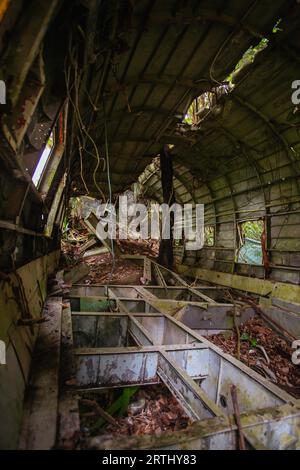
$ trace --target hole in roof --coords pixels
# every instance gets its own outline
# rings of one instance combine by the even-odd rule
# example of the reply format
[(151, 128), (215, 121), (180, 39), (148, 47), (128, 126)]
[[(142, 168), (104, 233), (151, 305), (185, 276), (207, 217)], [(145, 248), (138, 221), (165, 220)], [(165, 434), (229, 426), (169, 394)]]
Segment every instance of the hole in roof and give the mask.
[[(270, 40), (265, 37), (260, 40), (256, 45), (252, 45), (246, 50), (234, 69), (226, 78), (225, 81), (231, 83), (234, 88), (235, 84), (233, 82), (236, 74), (244, 67), (254, 62), (257, 55), (268, 47)], [(272, 34), (276, 34), (283, 31), (280, 26), (282, 20), (280, 17), (277, 21), (272, 29)]]
[(188, 109), (183, 121), (184, 124), (187, 124), (193, 127), (197, 126), (202, 120), (212, 109), (218, 105), (218, 100), (221, 96), (230, 92), (232, 87), (230, 84), (225, 83), (221, 85), (214, 88), (210, 91), (208, 91), (195, 98)]
[[(210, 91), (206, 91), (194, 99), (188, 109), (182, 122), (191, 126), (192, 127), (196, 127), (201, 122), (203, 118), (207, 116), (211, 110), (217, 107), (219, 98), (223, 95), (230, 93), (234, 88), (236, 84), (235, 80), (238, 74), (244, 67), (249, 65), (254, 62), (258, 54), (267, 48), (270, 42), (269, 38), (262, 38), (255, 46), (251, 46), (246, 50), (241, 58), (236, 65), (233, 71), (225, 78), (224, 82), (215, 87)], [(272, 29), (272, 34), (276, 34), (284, 30), (280, 28), (281, 20), (283, 19), (279, 18)]]

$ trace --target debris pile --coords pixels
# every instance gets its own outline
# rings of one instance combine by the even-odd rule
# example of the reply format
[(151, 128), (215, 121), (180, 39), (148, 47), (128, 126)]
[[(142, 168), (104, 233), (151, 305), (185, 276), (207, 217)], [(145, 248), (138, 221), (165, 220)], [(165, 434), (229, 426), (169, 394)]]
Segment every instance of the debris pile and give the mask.
[[(98, 229), (100, 221), (98, 217), (92, 211), (86, 219), (78, 219), (73, 217), (65, 230), (62, 242), (62, 250), (67, 260), (72, 260), (81, 256), (88, 257), (90, 252), (92, 256), (94, 250), (90, 250), (96, 245), (96, 249), (97, 251), (97, 246), (106, 249), (106, 252), (110, 252), (112, 247), (110, 240), (105, 240), (101, 238)], [(114, 252), (117, 254), (127, 253), (125, 254), (135, 254), (144, 255), (150, 257), (157, 257), (159, 250), (159, 241), (150, 239), (149, 240), (133, 239), (119, 239), (119, 232), (117, 228), (116, 239), (113, 243), (114, 247)]]
[(144, 406), (129, 407), (129, 416), (124, 418), (117, 418), (118, 428), (111, 425), (107, 425), (107, 431), (112, 434), (119, 435), (147, 435), (151, 434), (160, 435), (165, 432), (176, 431), (184, 429), (190, 424), (190, 420), (185, 413), (175, 398), (166, 388), (158, 387), (151, 387), (147, 389), (140, 390), (134, 400), (137, 404), (144, 404)]
[(61, 242), (61, 250), (66, 263), (71, 264), (75, 262), (80, 258), (84, 251), (81, 251), (81, 247), (85, 245), (87, 241), (91, 238), (87, 230), (82, 228), (77, 229), (73, 229), (68, 232), (64, 237)]
[(140, 285), (143, 274), (143, 266), (138, 265), (133, 261), (120, 258), (116, 258), (113, 264), (111, 254), (107, 253), (102, 255), (86, 258), (85, 262), (89, 265), (90, 271), (85, 281), (86, 284), (117, 284), (124, 285), (129, 284)]
[(117, 240), (117, 243), (120, 248), (120, 251), (127, 254), (137, 254), (149, 257), (157, 258), (159, 251), (159, 241), (150, 239), (148, 240), (142, 240)]
[[(292, 357), (293, 349), (289, 346), (288, 342), (271, 329), (266, 326), (262, 318), (257, 316), (250, 319), (240, 326), (240, 360), (253, 369), (285, 390), (292, 395), (300, 398), (300, 368), (292, 363)], [(236, 331), (232, 331), (229, 335), (222, 333), (206, 337), (225, 352), (237, 358), (238, 344), (238, 339)]]
[[(122, 416), (112, 416), (107, 412), (118, 409), (114, 406), (120, 399), (120, 398), (110, 406), (106, 405), (107, 411), (103, 411), (103, 398), (99, 397), (93, 400), (81, 400), (84, 405), (93, 403), (92, 409), (95, 410), (81, 413), (81, 419), (82, 427), (87, 435), (91, 435), (108, 434), (114, 436), (126, 435), (130, 436), (149, 435), (160, 435), (166, 432), (172, 432), (187, 428), (191, 423), (191, 421), (175, 398), (165, 386), (159, 385), (158, 386), (142, 387), (133, 395)], [(102, 409), (100, 421), (98, 411)]]
[(135, 260), (128, 260), (122, 259), (122, 254), (139, 255), (150, 257), (157, 257), (159, 249), (159, 242), (156, 240), (115, 240), (112, 248), (110, 241), (100, 240), (97, 231), (97, 225), (99, 220), (94, 213), (91, 213), (88, 218), (79, 220), (73, 218), (71, 225), (65, 232), (62, 242), (62, 248), (63, 258), (62, 267), (73, 268), (81, 263), (83, 259), (89, 268), (89, 273), (80, 281), (89, 284), (143, 284), (143, 268), (136, 263)]

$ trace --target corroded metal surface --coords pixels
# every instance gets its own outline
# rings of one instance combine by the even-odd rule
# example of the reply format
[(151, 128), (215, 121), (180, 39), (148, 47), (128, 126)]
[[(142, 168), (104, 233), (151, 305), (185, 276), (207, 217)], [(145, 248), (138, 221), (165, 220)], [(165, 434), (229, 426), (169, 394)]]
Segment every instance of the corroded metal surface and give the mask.
[[(128, 335), (137, 347), (109, 348), (76, 349), (75, 353), (77, 368), (77, 385), (81, 390), (85, 388), (100, 389), (104, 387), (156, 383), (161, 380), (174, 395), (190, 418), (197, 422), (207, 418), (214, 421), (214, 417), (231, 416), (234, 412), (230, 396), (231, 385), (235, 384), (238, 392), (239, 406), (242, 413), (256, 411), (268, 407), (275, 408), (286, 403), (297, 405), (297, 400), (243, 364), (227, 354), (178, 320), (166, 313), (162, 307), (168, 302), (177, 303), (182, 308), (182, 301), (164, 299), (161, 291), (159, 300), (154, 294), (155, 287), (103, 287), (88, 287), (88, 294), (105, 293), (111, 299), (115, 299), (120, 321), (127, 321)], [(198, 306), (206, 316), (210, 315), (209, 309), (215, 309), (213, 327), (222, 329), (224, 325), (224, 318), (218, 308), (229, 309), (232, 305), (208, 303), (204, 306), (194, 301), (185, 301), (185, 320), (190, 319), (197, 329), (201, 323), (192, 309)], [(201, 438), (192, 441), (202, 446), (204, 442), (212, 448), (234, 448), (236, 442), (232, 431), (210, 436), (207, 442)], [(82, 329), (88, 331), (99, 317), (105, 319), (119, 317), (117, 312), (73, 312), (73, 318), (80, 317)], [(259, 432), (246, 430), (245, 435), (248, 447), (262, 448), (275, 444), (264, 443)], [(167, 298), (174, 295), (186, 294), (186, 288), (173, 288), (163, 287)], [(69, 294), (75, 298), (83, 293), (83, 287), (75, 287)], [(181, 437), (176, 443), (171, 445), (172, 448), (180, 448)], [(117, 297), (121, 293), (131, 295), (131, 299)], [(146, 439), (140, 442), (141, 447), (146, 444)], [(150, 312), (155, 304), (157, 312)], [(136, 299), (136, 292), (143, 298)], [(125, 444), (120, 440), (120, 448)], [(138, 312), (138, 307), (143, 309)], [(87, 328), (83, 325), (87, 322)]]

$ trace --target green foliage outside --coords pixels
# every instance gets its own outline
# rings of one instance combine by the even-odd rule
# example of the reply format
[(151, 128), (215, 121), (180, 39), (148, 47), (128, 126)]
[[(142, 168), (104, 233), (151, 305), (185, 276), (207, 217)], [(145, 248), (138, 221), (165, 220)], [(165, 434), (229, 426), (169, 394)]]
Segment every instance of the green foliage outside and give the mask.
[(261, 236), (263, 232), (264, 228), (264, 223), (261, 219), (257, 221), (249, 221), (242, 223), (242, 233), (245, 238), (249, 238), (253, 240), (260, 241), (261, 241)]
[[(247, 64), (253, 63), (257, 54), (263, 50), (267, 47), (269, 43), (269, 39), (265, 38), (262, 38), (259, 43), (255, 46), (250, 46), (237, 64), (235, 68), (231, 74), (227, 77), (226, 81), (232, 83), (233, 75), (244, 66)], [(274, 26), (271, 33), (275, 34), (282, 30), (279, 26), (281, 22), (281, 19), (279, 19)]]
[(215, 240), (215, 234), (214, 227), (212, 226), (207, 226), (206, 228), (205, 226), (204, 240), (204, 244), (207, 246), (214, 246)]
[(226, 81), (232, 83), (233, 77), (235, 73), (247, 64), (253, 63), (257, 54), (263, 50), (268, 46), (269, 41), (267, 38), (263, 38), (256, 46), (250, 46), (237, 64), (235, 68), (231, 74), (227, 77)]
[[(229, 82), (232, 89), (235, 85), (232, 83), (234, 74), (246, 65), (253, 63), (257, 54), (266, 48), (270, 42), (268, 38), (262, 38), (256, 46), (250, 46), (236, 65), (233, 71), (228, 76), (224, 81), (224, 83)], [(213, 94), (210, 92), (206, 92), (194, 99), (189, 108), (183, 122), (184, 123), (192, 126), (197, 124), (197, 113), (199, 110), (199, 108), (205, 109), (210, 107), (211, 95)], [(281, 17), (274, 26), (272, 30), (272, 34), (275, 34), (283, 30), (279, 26), (282, 20)]]

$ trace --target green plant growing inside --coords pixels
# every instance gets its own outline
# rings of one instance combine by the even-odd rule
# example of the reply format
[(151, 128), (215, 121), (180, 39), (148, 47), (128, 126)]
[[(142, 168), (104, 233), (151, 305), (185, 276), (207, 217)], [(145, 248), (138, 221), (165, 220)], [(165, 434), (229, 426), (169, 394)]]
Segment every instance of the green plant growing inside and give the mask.
[(258, 344), (258, 340), (256, 338), (252, 338), (248, 333), (244, 332), (241, 336), (241, 341), (248, 341), (251, 347), (255, 348)]

